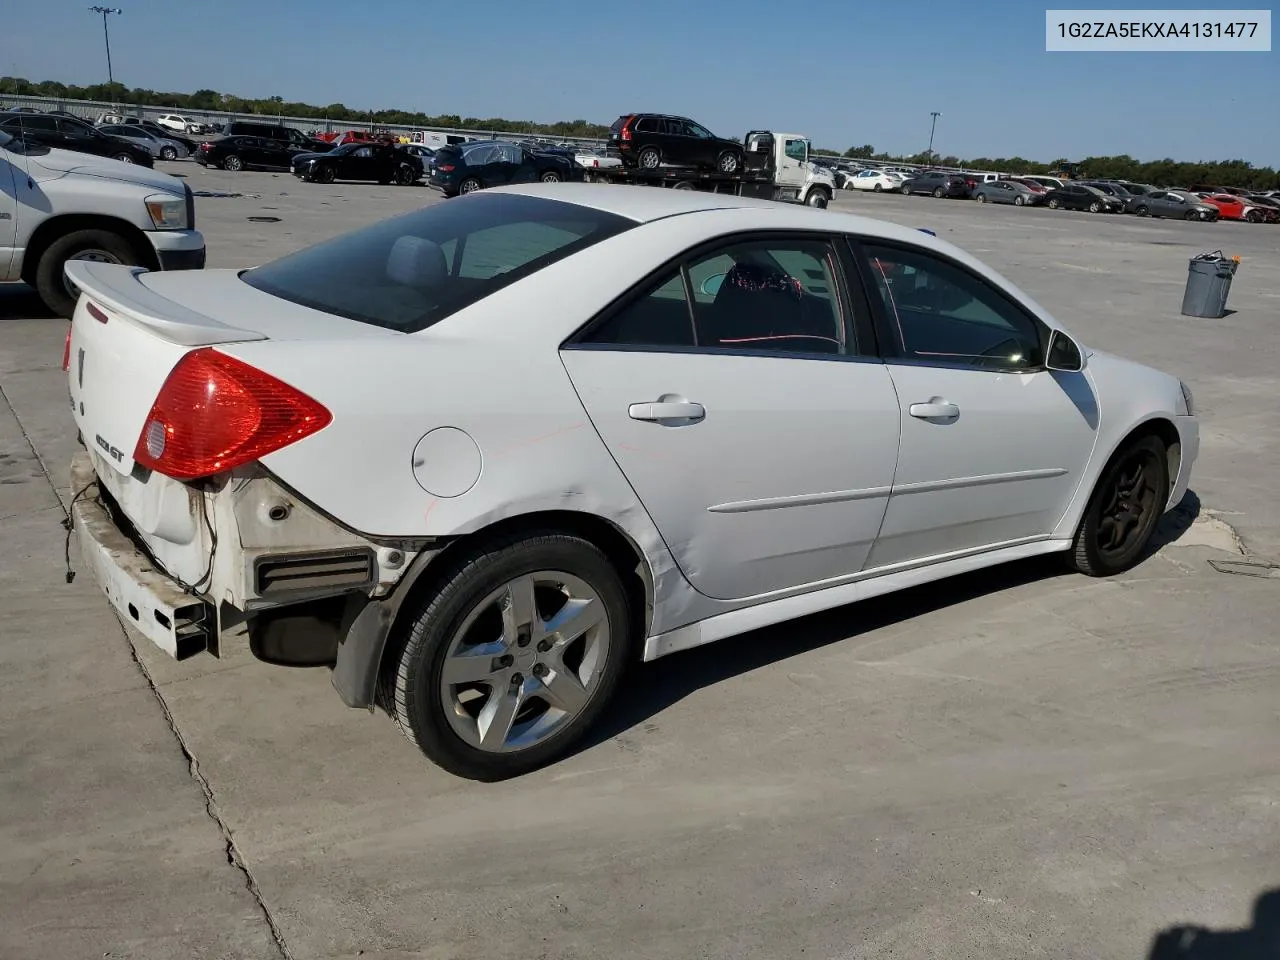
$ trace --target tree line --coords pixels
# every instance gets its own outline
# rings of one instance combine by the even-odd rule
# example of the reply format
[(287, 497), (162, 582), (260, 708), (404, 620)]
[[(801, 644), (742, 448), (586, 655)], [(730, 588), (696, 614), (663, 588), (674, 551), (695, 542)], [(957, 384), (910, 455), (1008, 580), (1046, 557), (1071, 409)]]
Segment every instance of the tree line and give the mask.
[[(0, 95), (39, 96), (198, 111), (217, 111), (236, 114), (305, 118), (345, 124), (450, 128), (510, 134), (602, 139), (608, 136), (608, 126), (583, 120), (547, 123), (499, 118), (464, 117), (454, 114), (430, 115), (420, 111), (352, 109), (339, 102), (324, 106), (286, 101), (281, 97), (248, 98), (207, 89), (186, 93), (131, 88), (119, 83), (79, 86), (46, 80), (38, 83), (15, 77), (0, 77)], [(1206, 184), (1262, 190), (1280, 189), (1280, 171), (1267, 167), (1256, 167), (1242, 160), (1188, 162), (1169, 159), (1142, 162), (1128, 155), (1089, 157), (1076, 161), (1079, 176), (1122, 179), (1155, 184)], [(1064, 158), (1048, 163), (1020, 158), (962, 158), (921, 152), (907, 157), (878, 151), (868, 143), (845, 150), (817, 149), (816, 153), (847, 158), (968, 168), (1015, 174), (1050, 174), (1068, 162)]]

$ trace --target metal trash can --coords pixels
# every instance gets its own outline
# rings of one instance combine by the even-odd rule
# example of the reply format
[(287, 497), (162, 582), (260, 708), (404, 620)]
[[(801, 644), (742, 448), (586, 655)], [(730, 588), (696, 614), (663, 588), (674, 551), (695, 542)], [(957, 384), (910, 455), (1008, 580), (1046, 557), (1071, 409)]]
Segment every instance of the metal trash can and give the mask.
[(1231, 284), (1238, 265), (1238, 260), (1225, 257), (1220, 249), (1212, 253), (1199, 255), (1190, 259), (1188, 276), (1181, 311), (1182, 315), (1203, 318), (1222, 318), (1225, 314), (1226, 304)]

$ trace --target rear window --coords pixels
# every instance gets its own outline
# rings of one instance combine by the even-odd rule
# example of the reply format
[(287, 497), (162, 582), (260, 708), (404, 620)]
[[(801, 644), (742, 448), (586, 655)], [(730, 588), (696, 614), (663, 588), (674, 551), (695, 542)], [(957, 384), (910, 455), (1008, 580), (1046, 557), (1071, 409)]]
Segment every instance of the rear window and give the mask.
[(636, 225), (635, 221), (583, 206), (522, 195), (489, 194), (438, 204), (373, 225), (243, 272), (242, 281), (267, 294), (349, 319), (407, 333), (423, 330), (521, 278)]

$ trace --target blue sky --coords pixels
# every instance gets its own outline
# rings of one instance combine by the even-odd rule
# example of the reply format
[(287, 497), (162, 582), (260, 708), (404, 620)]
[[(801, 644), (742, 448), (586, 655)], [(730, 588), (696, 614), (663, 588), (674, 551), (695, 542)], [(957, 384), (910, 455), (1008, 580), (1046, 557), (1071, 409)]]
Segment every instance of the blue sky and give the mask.
[[(627, 110), (668, 111), (691, 116), (722, 135), (737, 137), (753, 127), (804, 133), (819, 146), (840, 149), (871, 142), (879, 150), (908, 153), (927, 147), (931, 110), (941, 111), (934, 147), (939, 153), (969, 157), (1018, 155), (1041, 160), (1127, 153), (1140, 159), (1244, 159), (1259, 165), (1280, 165), (1280, 53), (1045, 53), (1043, 5), (1014, 0), (971, 3), (766, 2), (762, 0), (638, 0), (634, 3), (537, 3), (515, 0), (255, 0), (116, 0), (126, 12), (110, 19), (115, 79), (132, 86), (189, 91), (204, 87), (247, 96), (281, 96), (288, 100), (535, 120), (586, 119), (607, 124)], [(101, 22), (86, 2), (1, 0), (0, 74), (84, 84), (106, 79)]]

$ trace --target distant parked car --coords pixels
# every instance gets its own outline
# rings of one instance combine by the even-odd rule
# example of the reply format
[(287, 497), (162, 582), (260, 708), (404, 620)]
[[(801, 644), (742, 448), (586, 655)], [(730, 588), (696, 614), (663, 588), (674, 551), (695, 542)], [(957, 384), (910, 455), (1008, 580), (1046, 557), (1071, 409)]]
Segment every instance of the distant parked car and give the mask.
[(283, 142), (298, 151), (317, 152), (325, 152), (335, 145), (316, 138), (305, 135), (297, 129), (279, 124), (260, 123), (249, 121), (232, 121), (224, 126), (222, 133), (223, 137), (256, 137)]
[(1216, 206), (1203, 202), (1200, 198), (1188, 193), (1177, 191), (1152, 190), (1136, 198), (1132, 212), (1141, 217), (1150, 216), (1191, 220), (1211, 221), (1219, 219), (1221, 212)]
[(1066, 185), (1066, 181), (1056, 177), (1045, 175), (1023, 175), (1020, 179), (1030, 180), (1039, 183), (1049, 189), (1055, 189), (1060, 188)]
[(1092, 212), (1121, 213), (1125, 208), (1123, 202), (1102, 192), (1096, 188), (1075, 181), (1060, 188), (1049, 190), (1045, 196), (1045, 205), (1052, 209), (1063, 209)]
[(354, 181), (371, 181), (383, 184), (395, 183), (404, 186), (412, 185), (422, 178), (426, 166), (423, 160), (398, 146), (374, 143), (353, 143), (342, 145), (325, 153), (301, 153), (294, 156), (291, 168), (293, 175), (307, 182), (331, 183), (337, 180)]
[(584, 178), (584, 169), (562, 156), (535, 152), (517, 144), (503, 141), (476, 141), (459, 146), (449, 146), (438, 149), (433, 159), (433, 169), (428, 183), (448, 196), (470, 193), (480, 189), (517, 183), (579, 181)]
[(1093, 188), (1117, 200), (1124, 205), (1125, 212), (1133, 212), (1136, 205), (1136, 197), (1122, 184), (1118, 181), (1087, 181), (1082, 184)]
[(205, 132), (205, 125), (177, 114), (167, 114), (158, 117), (156, 122), (161, 126), (169, 130), (182, 134), (199, 134)]
[(902, 188), (907, 178), (900, 173), (874, 169), (867, 169), (851, 176), (846, 180), (845, 185), (848, 189), (875, 192), (902, 192)]
[(905, 180), (900, 188), (902, 193), (907, 195), (920, 194), (930, 194), (935, 197), (967, 198), (971, 192), (968, 180), (964, 175), (930, 171)]
[(161, 137), (138, 125), (118, 124), (116, 125), (100, 125), (97, 129), (101, 132), (109, 135), (128, 138), (150, 150), (153, 158), (170, 161), (178, 159), (186, 159), (191, 153), (180, 141), (167, 137)]
[(974, 199), (982, 203), (990, 202), (1011, 204), (1020, 206), (1037, 204), (1043, 201), (1045, 190), (1035, 190), (1023, 183), (1010, 179), (997, 179), (980, 184), (974, 192)]
[(1247, 221), (1251, 223), (1274, 222), (1280, 219), (1280, 211), (1275, 211), (1265, 205), (1255, 204), (1247, 198), (1229, 194), (1211, 194), (1202, 197), (1203, 203), (1216, 207), (1223, 219)]
[(283, 141), (262, 137), (236, 136), (217, 139), (200, 144), (195, 157), (196, 162), (202, 165), (236, 172), (253, 167), (281, 169), (289, 169), (295, 156), (302, 152)]
[(155, 121), (133, 117), (126, 117), (121, 124), (128, 126), (138, 126), (158, 137), (165, 138), (178, 142), (187, 150), (190, 155), (194, 156), (198, 146), (196, 141), (184, 135), (160, 126)]
[(672, 115), (639, 113), (620, 116), (610, 128), (609, 145), (611, 153), (619, 157), (626, 166), (649, 170), (665, 165), (693, 166), (726, 174), (737, 173), (744, 165), (744, 151), (741, 142), (718, 137), (701, 125), (687, 118)]

